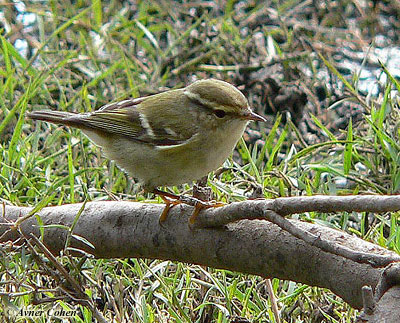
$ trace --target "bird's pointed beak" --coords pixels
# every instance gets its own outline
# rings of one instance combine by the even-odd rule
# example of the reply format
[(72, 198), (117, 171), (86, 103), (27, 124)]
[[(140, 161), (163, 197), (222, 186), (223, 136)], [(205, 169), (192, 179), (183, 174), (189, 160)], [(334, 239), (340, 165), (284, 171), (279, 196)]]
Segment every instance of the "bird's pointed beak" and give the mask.
[(250, 110), (247, 110), (241, 117), (242, 119), (256, 121), (266, 122), (267, 120), (263, 117), (257, 114)]

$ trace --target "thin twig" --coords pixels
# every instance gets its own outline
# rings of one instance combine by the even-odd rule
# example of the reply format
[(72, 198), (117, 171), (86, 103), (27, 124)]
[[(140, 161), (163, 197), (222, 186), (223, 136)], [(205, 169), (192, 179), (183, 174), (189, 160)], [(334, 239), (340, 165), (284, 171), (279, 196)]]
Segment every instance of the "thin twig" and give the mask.
[(280, 317), (277, 302), (277, 300), (274, 293), (272, 284), (270, 279), (266, 279), (265, 281), (268, 293), (271, 303), (271, 307), (276, 323), (280, 323)]
[(360, 196), (317, 196), (295, 197), (278, 198), (273, 200), (257, 200), (231, 204), (205, 213), (201, 213), (193, 226), (194, 228), (207, 227), (217, 227), (225, 225), (229, 223), (245, 219), (265, 219), (277, 225), (294, 236), (326, 252), (334, 254), (349, 259), (358, 263), (367, 263), (374, 267), (383, 267), (393, 262), (400, 261), (400, 256), (391, 256), (374, 254), (355, 251), (340, 245), (335, 242), (331, 242), (293, 225), (292, 223), (283, 217), (287, 215), (314, 211), (326, 213), (333, 212), (371, 212), (380, 213), (400, 210), (400, 195), (392, 196), (362, 195)]
[(78, 292), (79, 298), (79, 302), (83, 303), (83, 305), (87, 306), (92, 312), (95, 317), (98, 321), (103, 323), (107, 323), (107, 321), (104, 317), (93, 304), (92, 300), (89, 297), (82, 289), (80, 284), (73, 278), (59, 262), (56, 258), (38, 238), (34, 234), (30, 234), (30, 238), (33, 240), (36, 245), (46, 256), (54, 265), (62, 275), (68, 282), (73, 288), (75, 292)]
[(386, 255), (381, 255), (361, 252), (352, 250), (337, 243), (326, 240), (307, 231), (301, 229), (295, 226), (289, 221), (280, 215), (273, 211), (267, 210), (265, 213), (265, 219), (277, 225), (282, 229), (288, 232), (297, 238), (302, 240), (313, 246), (317, 247), (323, 251), (343, 257), (359, 263), (366, 263), (375, 268), (384, 267), (393, 262), (400, 262), (400, 256), (394, 256), (390, 257)]

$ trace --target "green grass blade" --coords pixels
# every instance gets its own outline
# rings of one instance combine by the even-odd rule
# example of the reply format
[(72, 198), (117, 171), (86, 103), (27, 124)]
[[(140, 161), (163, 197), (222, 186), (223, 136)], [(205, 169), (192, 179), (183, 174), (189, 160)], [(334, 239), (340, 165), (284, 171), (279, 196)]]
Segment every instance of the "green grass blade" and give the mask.
[(321, 123), (317, 117), (312, 114), (310, 114), (310, 115), (312, 119), (319, 128), (328, 136), (331, 141), (336, 141), (337, 139), (330, 130)]
[(3, 57), (6, 69), (7, 74), (10, 75), (12, 74), (12, 66), (9, 54), (8, 46), (8, 42), (7, 41), (4, 37), (0, 35), (1, 44), (2, 44)]
[(91, 7), (88, 7), (68, 20), (54, 31), (39, 48), (29, 61), (25, 69), (29, 69), (38, 56), (42, 51), (50, 42), (55, 36), (63, 32), (75, 22), (85, 15), (90, 11)]
[(347, 141), (345, 145), (343, 168), (344, 166), (344, 174), (348, 176), (351, 167), (352, 161), (352, 157), (353, 137), (352, 120), (350, 117), (347, 134)]
[(68, 174), (70, 189), (70, 199), (71, 203), (75, 203), (75, 199), (74, 198), (75, 194), (74, 189), (74, 181), (75, 183), (74, 171), (73, 162), (72, 149), (70, 137), (69, 135), (68, 146), (67, 154), (68, 160)]
[(93, 14), (95, 18), (96, 26), (100, 29), (102, 25), (102, 5), (101, 0), (93, 0), (92, 3), (92, 8)]
[(391, 83), (394, 84), (398, 92), (399, 90), (400, 92), (400, 84), (394, 76), (393, 78), (393, 76), (382, 62), (379, 59), (379, 62), (383, 70), (390, 80)]
[(281, 134), (278, 140), (278, 141), (274, 147), (265, 166), (264, 171), (270, 171), (273, 169), (273, 165), (276, 157), (280, 149), (286, 138), (288, 131), (288, 126), (286, 125)]
[[(18, 63), (20, 63), (23, 68), (28, 70), (29, 75), (33, 77), (37, 73), (36, 69), (30, 66), (29, 67), (29, 62), (22, 56), (19, 53), (11, 43), (1, 35), (0, 35), (3, 51), (3, 55), (7, 55), (8, 57), (9, 62), (8, 62), (10, 70), (11, 70), (11, 57), (15, 59)], [(7, 61), (6, 64), (7, 66)], [(8, 67), (7, 70), (8, 72)]]
[[(27, 89), (23, 96), (23, 98), (21, 102), (21, 108), (20, 112), (14, 132), (10, 142), (9, 149), (9, 160), (11, 165), (15, 164), (14, 156), (16, 153), (17, 146), (18, 142), (21, 138), (22, 127), (24, 123), (25, 112), (26, 110), (28, 101), (32, 91), (32, 82), (29, 84)], [(2, 129), (0, 127), (0, 134)]]
[(259, 171), (254, 160), (251, 155), (246, 143), (242, 137), (239, 142), (240, 143), (240, 147), (245, 151), (245, 156), (248, 160), (250, 164), (255, 176), (258, 183), (261, 183), (262, 181)]
[(319, 57), (322, 59), (325, 64), (329, 69), (332, 72), (339, 78), (350, 92), (357, 97), (358, 97), (358, 92), (343, 76), (321, 53), (318, 52)]

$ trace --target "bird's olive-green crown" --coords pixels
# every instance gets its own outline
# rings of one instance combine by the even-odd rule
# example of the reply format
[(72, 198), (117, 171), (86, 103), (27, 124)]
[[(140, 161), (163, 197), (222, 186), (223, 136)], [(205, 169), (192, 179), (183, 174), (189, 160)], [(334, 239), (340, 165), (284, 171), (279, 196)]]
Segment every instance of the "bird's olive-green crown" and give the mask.
[(226, 113), (233, 114), (239, 114), (244, 110), (249, 109), (246, 97), (234, 86), (226, 82), (214, 79), (209, 79), (205, 80), (199, 80), (186, 87), (184, 93), (187, 97), (205, 107), (216, 110), (219, 109), (223, 109)]

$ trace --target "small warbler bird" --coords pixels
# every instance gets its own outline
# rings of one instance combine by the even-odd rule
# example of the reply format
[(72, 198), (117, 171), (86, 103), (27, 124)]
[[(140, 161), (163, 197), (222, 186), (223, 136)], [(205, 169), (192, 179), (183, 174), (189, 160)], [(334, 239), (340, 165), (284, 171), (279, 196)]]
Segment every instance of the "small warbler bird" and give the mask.
[[(101, 147), (108, 158), (113, 160), (128, 173), (139, 180), (146, 191), (158, 194), (166, 201), (165, 197), (179, 200), (179, 196), (158, 190), (157, 187), (178, 185), (199, 179), (220, 166), (232, 152), (250, 120), (259, 121), (266, 121), (263, 117), (251, 111), (247, 99), (237, 88), (226, 82), (214, 79), (198, 80), (185, 88), (172, 90), (157, 94), (108, 104), (93, 112), (80, 114), (57, 111), (34, 111), (28, 114), (29, 118), (80, 128), (95, 144)], [(165, 211), (162, 216), (163, 221), (166, 216)]]

